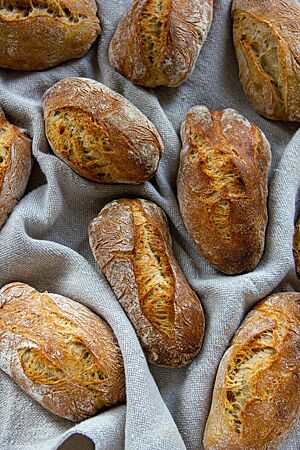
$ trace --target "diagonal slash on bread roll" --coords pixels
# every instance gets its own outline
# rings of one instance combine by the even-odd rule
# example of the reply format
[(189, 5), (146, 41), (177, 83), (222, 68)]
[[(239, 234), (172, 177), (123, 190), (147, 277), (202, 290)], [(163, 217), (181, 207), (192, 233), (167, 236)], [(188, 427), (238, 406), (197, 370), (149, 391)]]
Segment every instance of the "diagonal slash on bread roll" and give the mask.
[(211, 408), (207, 422), (203, 441), (205, 450), (268, 450), (280, 448), (290, 430), (299, 416), (300, 410), (300, 294), (293, 292), (285, 292), (272, 295), (262, 301), (249, 313), (239, 329), (220, 363), (215, 383)]
[(102, 183), (117, 183), (138, 184), (143, 183), (154, 176), (164, 149), (162, 141), (154, 125), (131, 103), (119, 94), (100, 83), (90, 79), (77, 77), (63, 79), (50, 88), (45, 94), (43, 103), (46, 135), (54, 153), (58, 156), (78, 174), (90, 180)]
[(134, 326), (142, 346), (149, 361), (155, 364), (172, 367), (179, 367), (188, 364), (197, 354), (201, 348), (204, 332), (204, 316), (200, 301), (190, 287), (180, 269), (172, 251), (172, 245), (165, 215), (161, 209), (152, 202), (141, 199), (120, 199), (112, 202), (105, 206), (100, 213), (91, 223), (89, 229), (90, 244), (95, 258), (110, 284), (129, 318)]
[(233, 30), (234, 43), (239, 64), (240, 78), (244, 90), (253, 106), (261, 115), (274, 120), (300, 121), (300, 5), (298, 0), (234, 0), (232, 4)]
[(102, 409), (125, 401), (125, 380), (122, 356), (116, 339), (109, 325), (86, 307), (72, 300), (56, 294), (42, 293), (23, 283), (16, 282), (4, 286), (0, 292), (0, 368), (10, 375), (20, 388), (51, 412), (67, 419), (77, 421), (93, 416)]
[(131, 8), (121, 20), (109, 46), (109, 59), (111, 64), (120, 72), (133, 82), (148, 87), (153, 87), (163, 85), (174, 87), (179, 85), (185, 81), (191, 73), (196, 63), (197, 57), (210, 29), (213, 13), (213, 0), (136, 0)]
[(202, 106), (196, 106), (189, 111), (181, 127), (182, 146), (177, 184), (180, 209), (184, 222), (200, 253), (219, 271), (229, 274), (237, 274), (253, 270), (259, 262), (264, 250), (267, 214), (268, 173), (271, 157), (270, 146), (264, 134), (255, 126), (234, 110), (215, 111)]

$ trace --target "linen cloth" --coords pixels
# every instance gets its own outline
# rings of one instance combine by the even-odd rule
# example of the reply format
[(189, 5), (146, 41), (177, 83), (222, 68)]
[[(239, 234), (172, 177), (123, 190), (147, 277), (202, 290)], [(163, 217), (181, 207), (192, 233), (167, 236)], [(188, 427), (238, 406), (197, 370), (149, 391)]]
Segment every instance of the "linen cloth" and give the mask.
[[(108, 46), (118, 21), (131, 4), (131, 0), (102, 0), (97, 2), (102, 25), (102, 34), (86, 57), (42, 72), (23, 72), (0, 69), (0, 103), (10, 121), (26, 129), (32, 138), (36, 165), (32, 173), (27, 194), (14, 210), (0, 234), (0, 285), (15, 281), (28, 283), (37, 289), (62, 294), (86, 305), (109, 322), (117, 337), (123, 354), (126, 373), (127, 404), (112, 408), (78, 424), (54, 416), (28, 397), (4, 373), (0, 372), (0, 450), (53, 450), (75, 434), (67, 448), (90, 449), (92, 440), (97, 450), (201, 450), (204, 427), (211, 401), (212, 390), (218, 364), (232, 337), (249, 309), (259, 300), (272, 292), (287, 290), (299, 291), (300, 285), (295, 273), (292, 246), (294, 220), (298, 213), (297, 195), (300, 179), (300, 135), (297, 124), (267, 121), (255, 112), (244, 95), (238, 77), (238, 68), (232, 43), (230, 12), (231, 0), (215, 0), (213, 25), (193, 72), (188, 81), (178, 88), (145, 89), (132, 84), (110, 66), (107, 55)], [(237, 276), (225, 276), (213, 269), (197, 251), (182, 222), (176, 197), (176, 180), (180, 150), (179, 127), (185, 115), (192, 106), (202, 104), (215, 109), (234, 108), (262, 129), (271, 143), (273, 159), (269, 183), (269, 221), (264, 255), (258, 267), (251, 273)], [(206, 332), (202, 350), (190, 365), (181, 369), (168, 369), (147, 364), (134, 330), (105, 279), (96, 266), (88, 243), (87, 226), (107, 202), (122, 197), (150, 199), (162, 207), (168, 217), (175, 255), (185, 275), (202, 302), (206, 318)], [(154, 179), (139, 186), (96, 184), (78, 176), (51, 152), (44, 133), (41, 100), (45, 90), (61, 79), (70, 76), (88, 77), (99, 81), (123, 95), (136, 106), (155, 124), (165, 144), (165, 152)], [(299, 450), (300, 426), (299, 421), (282, 448), (288, 450)], [(76, 433), (91, 440), (76, 439)]]

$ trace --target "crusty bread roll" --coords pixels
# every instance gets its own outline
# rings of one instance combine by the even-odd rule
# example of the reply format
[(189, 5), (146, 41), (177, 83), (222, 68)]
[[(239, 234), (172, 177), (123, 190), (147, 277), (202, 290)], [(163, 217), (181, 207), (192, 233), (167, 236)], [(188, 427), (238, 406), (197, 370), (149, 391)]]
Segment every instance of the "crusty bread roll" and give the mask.
[(149, 87), (164, 85), (172, 87), (177, 86), (186, 80), (191, 73), (195, 65), (197, 57), (210, 29), (213, 12), (213, 0), (135, 0), (133, 6), (120, 21), (109, 48), (109, 61), (118, 71), (137, 84)]
[(263, 253), (267, 220), (267, 181), (271, 155), (270, 146), (263, 133), (255, 126), (234, 110), (214, 111), (202, 106), (196, 106), (189, 111), (181, 127), (181, 136), (183, 145), (177, 183), (180, 209), (184, 222), (198, 249), (209, 262), (219, 271), (229, 274), (236, 274), (251, 271), (256, 267)]
[(163, 152), (163, 144), (159, 135), (153, 124), (132, 104), (123, 97), (102, 84), (86, 78), (66, 78), (57, 83), (44, 94), (44, 113), (46, 134), (53, 151), (78, 174), (90, 180), (103, 183), (127, 183), (136, 184), (143, 183), (154, 175)]
[(95, 0), (0, 0), (0, 66), (13, 69), (24, 70), (40, 70), (49, 68), (69, 59), (82, 57), (89, 49), (100, 32), (100, 24), (96, 15), (97, 9)]
[(255, 109), (262, 115), (270, 119), (292, 121), (300, 121), (300, 6), (298, 0), (234, 0), (232, 6), (233, 28), (234, 42), (239, 66), (241, 82), (245, 92)]
[(10, 212), (23, 195), (30, 175), (32, 165), (31, 142), (25, 131), (15, 126), (8, 122), (0, 106), (0, 229), (2, 228)]
[(96, 260), (112, 287), (116, 295), (136, 330), (138, 336), (149, 361), (155, 364), (173, 367), (178, 367), (188, 364), (200, 350), (204, 332), (204, 316), (200, 302), (188, 284), (175, 259), (172, 250), (172, 245), (166, 218), (162, 210), (158, 206), (151, 202), (139, 199), (132, 200), (126, 199), (120, 199), (112, 202), (105, 206), (100, 213), (91, 223), (89, 229), (90, 244)]
[(269, 450), (279, 448), (291, 428), (299, 416), (300, 406), (300, 293), (286, 293), (274, 294), (260, 302), (247, 316), (234, 338), (229, 348), (224, 355), (220, 363), (215, 383), (211, 408), (206, 425), (204, 437), (204, 450), (215, 450), (219, 449), (234, 450)]
[(300, 278), (300, 218), (299, 218), (295, 227), (294, 235), (293, 240), (293, 249), (295, 264), (295, 268), (298, 275)]
[(3, 287), (0, 292), (0, 368), (10, 375), (21, 388), (44, 407), (56, 415), (75, 421), (85, 419), (97, 413), (101, 409), (125, 401), (125, 381), (122, 356), (117, 342), (110, 327), (101, 319), (81, 304), (56, 294), (40, 293), (33, 288), (23, 283), (12, 283)]

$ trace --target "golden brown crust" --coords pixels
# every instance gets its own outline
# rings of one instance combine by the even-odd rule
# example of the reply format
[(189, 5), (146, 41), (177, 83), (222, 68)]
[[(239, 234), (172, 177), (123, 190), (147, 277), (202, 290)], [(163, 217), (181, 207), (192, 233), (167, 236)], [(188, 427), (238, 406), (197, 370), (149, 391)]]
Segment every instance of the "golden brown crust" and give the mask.
[(120, 302), (135, 328), (147, 357), (150, 362), (160, 365), (175, 367), (180, 367), (190, 362), (200, 350), (204, 332), (204, 317), (201, 305), (197, 297), (188, 284), (173, 255), (171, 240), (165, 215), (159, 207), (151, 202), (139, 199), (134, 200), (122, 199), (109, 203), (92, 222), (89, 228), (90, 244), (97, 262), (107, 278)]
[(300, 7), (298, 1), (290, 0), (234, 0), (232, 7), (234, 41), (239, 65), (241, 82), (245, 92), (256, 110), (265, 117), (276, 120), (300, 121)]
[(82, 0), (78, 1), (70, 0), (0, 0), (0, 66), (20, 70), (40, 70), (49, 68), (69, 59), (82, 57), (89, 49), (100, 32), (100, 25), (96, 14), (97, 8), (94, 0)]
[(180, 209), (184, 222), (198, 249), (215, 268), (225, 273), (234, 274), (251, 271), (256, 267), (263, 253), (265, 232), (267, 221), (267, 179), (271, 156), (269, 143), (261, 131), (234, 110), (212, 111), (203, 106), (193, 107), (187, 115), (182, 125), (181, 132), (182, 144), (181, 159), (177, 183)]
[(300, 278), (300, 218), (299, 218), (295, 227), (293, 241), (293, 249), (295, 264), (295, 268), (298, 275)]
[(30, 175), (32, 165), (31, 146), (31, 141), (25, 131), (9, 123), (5, 117), (0, 107), (0, 230), (13, 208), (23, 195)]
[(213, 0), (136, 0), (131, 8), (120, 21), (109, 48), (109, 59), (111, 64), (121, 73), (135, 83), (148, 87), (153, 87), (161, 85), (172, 86), (177, 86), (186, 80), (193, 70), (197, 57), (206, 38), (211, 24), (213, 12)]
[(125, 382), (122, 356), (116, 340), (109, 325), (81, 304), (56, 294), (40, 293), (33, 288), (23, 283), (12, 283), (3, 287), (0, 292), (0, 368), (10, 375), (21, 388), (48, 410), (60, 416), (76, 421), (87, 418), (97, 413), (100, 409), (120, 403), (125, 400)]
[(54, 152), (78, 174), (90, 180), (102, 183), (127, 183), (136, 184), (143, 183), (154, 175), (163, 152), (163, 144), (159, 135), (153, 124), (132, 104), (123, 97), (102, 84), (86, 78), (67, 78), (55, 84), (44, 94), (44, 115), (47, 138)]
[(300, 408), (300, 293), (280, 293), (271, 296), (260, 302), (248, 315), (236, 334), (229, 348), (224, 355), (221, 361), (216, 378), (211, 409), (207, 422), (204, 437), (204, 450), (269, 450), (278, 448), (299, 416)]

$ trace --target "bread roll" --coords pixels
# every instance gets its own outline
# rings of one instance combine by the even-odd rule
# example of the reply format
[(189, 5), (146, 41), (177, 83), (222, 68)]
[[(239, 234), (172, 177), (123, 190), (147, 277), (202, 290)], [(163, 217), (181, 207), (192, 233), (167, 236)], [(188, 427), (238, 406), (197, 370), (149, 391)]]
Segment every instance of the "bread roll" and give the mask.
[(234, 43), (239, 65), (241, 83), (247, 96), (255, 109), (262, 115), (270, 119), (292, 121), (300, 121), (300, 6), (298, 0), (234, 0), (232, 6)]
[(123, 402), (125, 398), (125, 383), (122, 356), (116, 340), (110, 327), (101, 319), (81, 304), (56, 294), (40, 293), (33, 288), (23, 283), (12, 283), (3, 287), (0, 292), (0, 368), (10, 375), (21, 388), (44, 407), (53, 413), (73, 421), (85, 419), (97, 413), (100, 409)]
[(0, 106), (0, 229), (2, 228), (9, 214), (23, 195), (30, 175), (32, 165), (31, 146), (31, 141), (25, 131), (15, 126), (8, 122)]
[(123, 97), (102, 84), (90, 79), (78, 78), (67, 78), (55, 84), (44, 94), (44, 116), (47, 137), (54, 153), (58, 156), (78, 174), (90, 180), (102, 183), (124, 183), (137, 184), (142, 183), (154, 176), (163, 152), (163, 144), (160, 137), (153, 124), (132, 104)]
[(109, 48), (109, 59), (111, 64), (121, 73), (135, 83), (148, 87), (153, 87), (163, 85), (174, 87), (179, 85), (186, 80), (193, 70), (199, 53), (209, 31), (213, 13), (213, 0), (136, 0), (131, 8), (120, 21)]
[(261, 131), (234, 110), (214, 111), (198, 105), (190, 110), (181, 127), (182, 148), (180, 166), (178, 176), (178, 197), (181, 213), (186, 226), (200, 252), (217, 270), (229, 274), (236, 274), (251, 271), (256, 267), (264, 251), (265, 230), (267, 223), (267, 179), (271, 156), (269, 143)]
[(204, 450), (215, 450), (219, 449), (234, 450), (269, 450), (279, 448), (300, 414), (300, 293), (281, 293), (270, 296), (258, 304), (247, 316), (222, 359), (218, 371), (215, 383), (211, 408), (204, 433)]
[(295, 268), (298, 275), (300, 278), (300, 218), (299, 218), (295, 228), (293, 242), (293, 248), (295, 263)]
[(0, 66), (20, 70), (40, 70), (49, 68), (69, 59), (82, 57), (89, 49), (100, 32), (100, 25), (96, 14), (97, 8), (94, 0), (16, 0), (0, 0)]
[(204, 332), (204, 317), (201, 305), (197, 297), (188, 284), (177, 263), (172, 252), (172, 245), (166, 218), (163, 212), (158, 206), (151, 202), (139, 199), (134, 200), (122, 199), (111, 202), (105, 206), (100, 213), (92, 222), (89, 229), (90, 244), (96, 260), (112, 287), (135, 329), (148, 359), (152, 363), (165, 366), (178, 367), (188, 364), (200, 350)]

